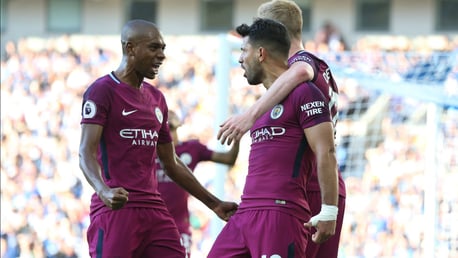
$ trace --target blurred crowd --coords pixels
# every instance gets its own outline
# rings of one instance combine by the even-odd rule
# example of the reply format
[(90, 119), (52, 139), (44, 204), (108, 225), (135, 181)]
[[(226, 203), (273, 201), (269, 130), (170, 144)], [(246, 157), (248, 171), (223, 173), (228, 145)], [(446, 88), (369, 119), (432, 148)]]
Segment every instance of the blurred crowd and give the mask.
[[(102, 37), (62, 36), (48, 39), (29, 38), (7, 43), (2, 50), (1, 75), (1, 257), (43, 257), (58, 258), (87, 257), (86, 231), (89, 220), (89, 203), (93, 190), (86, 182), (78, 166), (79, 125), (82, 93), (94, 79), (117, 68), (120, 61), (120, 48), (117, 37)], [(451, 108), (439, 111), (437, 135), (430, 135), (425, 118), (427, 103), (407, 98), (388, 98), (383, 105), (378, 105), (383, 94), (365, 87), (355, 79), (339, 77), (338, 81), (341, 91), (339, 98), (341, 117), (338, 127), (338, 158), (346, 180), (348, 197), (341, 244), (340, 257), (350, 258), (369, 257), (421, 257), (424, 251), (425, 228), (425, 189), (434, 177), (438, 204), (435, 250), (437, 257), (458, 257), (458, 197), (454, 184), (458, 179), (458, 110)], [(212, 148), (225, 148), (216, 141), (216, 130), (220, 121), (216, 121), (217, 91), (215, 72), (218, 59), (218, 38), (210, 36), (166, 36), (166, 60), (161, 69), (159, 77), (152, 82), (166, 95), (169, 107), (177, 112), (185, 123), (179, 130), (180, 139), (197, 138)], [(237, 63), (238, 55), (236, 51), (232, 55), (229, 88), (229, 114), (241, 113), (263, 93), (263, 86), (249, 86)], [(391, 51), (432, 52), (439, 51), (449, 53), (456, 52), (457, 39), (447, 39), (438, 50), (437, 44), (425, 50), (425, 44), (416, 45), (415, 40), (399, 41), (401, 46), (383, 46), (383, 40), (375, 41), (370, 38), (363, 38), (353, 47), (354, 53), (363, 52), (380, 57), (382, 52)], [(192, 197), (190, 203), (193, 232), (193, 257), (204, 257), (212, 243), (211, 220), (214, 214)], [(247, 160), (250, 142), (246, 134), (242, 140), (239, 157), (235, 166), (228, 168), (225, 181), (224, 199), (239, 201), (247, 169)], [(344, 62), (339, 57), (344, 48), (331, 50), (324, 43), (308, 42), (305, 47), (327, 56), (334, 63)], [(210, 189), (215, 177), (215, 164), (203, 163), (196, 168), (195, 175)], [(458, 79), (457, 61), (447, 75), (452, 90)], [(380, 58), (365, 59), (366, 66), (390, 68), (379, 63)], [(430, 153), (429, 137), (436, 137), (435, 151)], [(427, 173), (432, 154), (436, 173)], [(375, 108), (381, 111), (366, 121), (369, 111)], [(360, 165), (349, 165), (356, 155)], [(369, 144), (367, 139), (369, 135), (376, 137)], [(352, 173), (356, 166), (361, 173)], [(353, 149), (359, 151), (358, 155), (352, 154)], [(377, 127), (362, 130), (371, 125)], [(364, 142), (354, 145), (363, 138)]]

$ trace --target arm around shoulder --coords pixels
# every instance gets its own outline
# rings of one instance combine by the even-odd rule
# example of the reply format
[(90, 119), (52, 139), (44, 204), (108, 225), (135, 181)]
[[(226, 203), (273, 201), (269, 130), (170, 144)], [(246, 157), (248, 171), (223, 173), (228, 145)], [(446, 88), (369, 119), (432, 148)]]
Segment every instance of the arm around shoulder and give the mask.
[(291, 67), (278, 77), (268, 90), (245, 112), (239, 115), (231, 117), (222, 124), (217, 136), (217, 138), (223, 144), (227, 141), (228, 145), (234, 140), (240, 140), (243, 135), (248, 131), (257, 119), (275, 105), (282, 101), (289, 93), (301, 83), (303, 82), (312, 80), (314, 76), (314, 71), (311, 65), (305, 62), (296, 62), (291, 65)]
[(275, 105), (282, 101), (293, 89), (297, 87), (300, 83), (312, 80), (314, 76), (314, 71), (310, 64), (303, 62), (294, 62), (285, 72), (280, 75), (266, 92), (261, 98), (257, 100), (255, 104), (250, 108), (248, 112), (251, 112), (253, 116), (257, 119)]

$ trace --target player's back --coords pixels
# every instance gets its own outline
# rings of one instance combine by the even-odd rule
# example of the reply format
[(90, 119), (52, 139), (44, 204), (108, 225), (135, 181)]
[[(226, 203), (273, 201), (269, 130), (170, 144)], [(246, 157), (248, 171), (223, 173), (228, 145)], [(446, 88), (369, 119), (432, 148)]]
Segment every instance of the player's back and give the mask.
[(323, 60), (319, 58), (313, 54), (304, 50), (301, 50), (288, 59), (288, 63), (290, 66), (294, 63), (300, 61), (306, 62), (310, 64), (314, 71), (314, 78), (311, 80), (325, 96), (328, 102), (331, 113), (331, 117), (333, 118), (334, 127), (335, 126), (338, 112), (337, 107), (338, 89), (337, 84), (333, 76), (330, 68), (328, 64)]
[[(321, 91), (327, 100), (330, 111), (330, 113), (334, 128), (335, 129), (337, 124), (338, 118), (338, 96), (339, 92), (337, 84), (333, 76), (330, 68), (328, 64), (323, 60), (319, 58), (313, 54), (304, 50), (301, 50), (289, 58), (288, 63), (290, 66), (296, 62), (306, 62), (310, 64), (314, 70), (314, 77), (312, 80), (320, 91)], [(309, 179), (307, 189), (309, 191), (320, 191), (320, 188), (316, 168)], [(338, 173), (339, 179), (339, 194), (346, 197), (346, 191), (344, 181), (340, 172)]]

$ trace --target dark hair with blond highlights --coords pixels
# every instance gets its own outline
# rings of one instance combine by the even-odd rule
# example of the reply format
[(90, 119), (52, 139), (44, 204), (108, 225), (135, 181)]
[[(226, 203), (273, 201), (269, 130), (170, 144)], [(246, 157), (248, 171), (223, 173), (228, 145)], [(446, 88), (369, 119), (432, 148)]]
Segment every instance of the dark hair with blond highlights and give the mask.
[(268, 19), (258, 18), (254, 20), (253, 25), (242, 24), (236, 28), (237, 33), (243, 37), (247, 36), (249, 37), (249, 41), (252, 45), (265, 47), (269, 51), (278, 54), (287, 58), (288, 56), (290, 45), (291, 43), (289, 38), (288, 33), (284, 25), (274, 20)]

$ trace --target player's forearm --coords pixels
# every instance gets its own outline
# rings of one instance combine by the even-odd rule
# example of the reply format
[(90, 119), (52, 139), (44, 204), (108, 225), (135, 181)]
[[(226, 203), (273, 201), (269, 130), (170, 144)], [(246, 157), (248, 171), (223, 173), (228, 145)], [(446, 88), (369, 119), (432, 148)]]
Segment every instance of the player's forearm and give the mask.
[(188, 192), (203, 203), (209, 208), (213, 210), (221, 201), (215, 196), (202, 186), (192, 173), (191, 170), (178, 159), (177, 160), (177, 164), (172, 168), (166, 168), (165, 170), (170, 178)]
[(235, 140), (230, 150), (226, 152), (213, 152), (211, 159), (214, 162), (225, 164), (230, 166), (234, 165), (238, 155), (240, 142), (238, 141), (240, 140)]
[(304, 62), (299, 62), (294, 64), (286, 71), (280, 75), (263, 95), (256, 102), (248, 111), (251, 116), (256, 120), (263, 114), (280, 102), (297, 86), (301, 83), (307, 81), (311, 79), (310, 74), (306, 66), (310, 66)]
[(237, 141), (234, 141), (233, 145), (229, 151), (227, 152), (225, 156), (227, 157), (226, 162), (226, 164), (231, 165), (231, 166), (234, 165), (238, 155), (240, 142), (238, 141), (240, 140), (235, 140)]
[(322, 203), (324, 204), (337, 206), (338, 202), (338, 183), (337, 164), (334, 152), (330, 151), (329, 153), (325, 154), (325, 157), (321, 158), (317, 165), (318, 171), (318, 177), (322, 199)]
[(230, 165), (234, 165), (235, 162), (238, 156), (239, 150), (240, 142), (241, 141), (237, 140), (235, 141), (234, 141), (233, 145), (229, 152), (229, 154), (231, 158)]
[(79, 165), (87, 181), (92, 187), (97, 194), (101, 192), (103, 190), (107, 189), (108, 187), (103, 180), (100, 167), (97, 162), (96, 159), (84, 154), (80, 154), (80, 158)]

